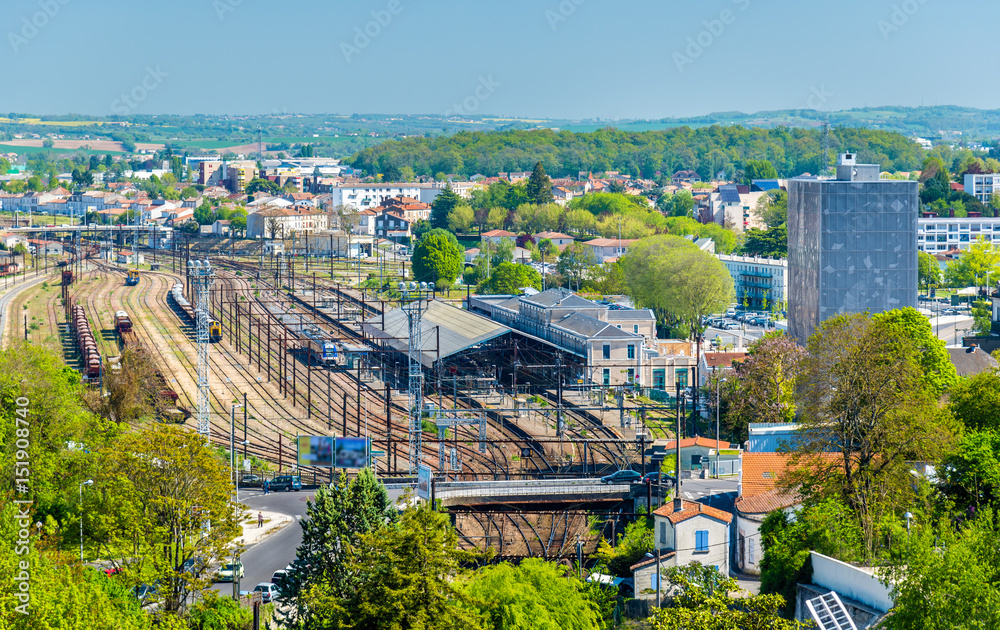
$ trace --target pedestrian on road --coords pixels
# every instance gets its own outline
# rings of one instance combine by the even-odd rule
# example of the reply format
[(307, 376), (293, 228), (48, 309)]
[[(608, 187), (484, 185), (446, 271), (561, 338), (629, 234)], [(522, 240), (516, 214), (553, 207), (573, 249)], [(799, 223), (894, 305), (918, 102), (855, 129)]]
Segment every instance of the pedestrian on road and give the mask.
[(261, 511), (258, 514), (258, 528), (261, 528), (263, 524), (264, 519)]
[(263, 484), (263, 490), (265, 495), (269, 493), (269, 482), (265, 480)]

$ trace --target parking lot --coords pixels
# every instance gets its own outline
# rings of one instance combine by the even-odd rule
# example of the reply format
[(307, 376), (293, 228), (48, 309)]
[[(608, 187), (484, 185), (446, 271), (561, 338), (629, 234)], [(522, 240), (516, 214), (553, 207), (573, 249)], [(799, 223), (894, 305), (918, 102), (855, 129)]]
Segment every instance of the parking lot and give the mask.
[(744, 313), (736, 313), (711, 317), (706, 319), (707, 328), (705, 334), (705, 339), (713, 343), (717, 338), (723, 344), (731, 346), (744, 347), (761, 337), (765, 334), (776, 329), (774, 322), (770, 314), (749, 311)]

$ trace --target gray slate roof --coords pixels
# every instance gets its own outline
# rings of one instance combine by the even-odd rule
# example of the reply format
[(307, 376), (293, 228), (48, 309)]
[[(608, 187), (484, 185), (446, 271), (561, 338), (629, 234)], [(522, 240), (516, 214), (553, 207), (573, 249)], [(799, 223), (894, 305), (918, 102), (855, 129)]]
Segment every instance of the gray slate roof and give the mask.
[(977, 347), (963, 348), (948, 348), (949, 357), (956, 369), (959, 376), (971, 376), (985, 372), (998, 367), (998, 362), (988, 353)]
[[(437, 300), (427, 300), (421, 320), (421, 363), (429, 369), (439, 358), (444, 359), (471, 347), (501, 336), (514, 330), (490, 319)], [(373, 337), (386, 339), (386, 344), (402, 353), (408, 352), (409, 329), (406, 313), (399, 308), (386, 311), (384, 319), (386, 329), (382, 329), (383, 316), (378, 316), (367, 319), (364, 326), (367, 334)]]
[(583, 336), (587, 338), (625, 339), (641, 339), (641, 336), (620, 329), (613, 325), (579, 313), (574, 313), (564, 318), (553, 322), (551, 326), (569, 331)]
[(608, 321), (632, 321), (641, 320), (652, 321), (655, 319), (651, 310), (647, 309), (622, 309), (618, 310), (608, 310), (607, 315)]
[(554, 289), (549, 289), (532, 296), (519, 298), (526, 302), (547, 308), (555, 307), (570, 308), (601, 308), (601, 306), (589, 300), (584, 299), (565, 289), (558, 288)]

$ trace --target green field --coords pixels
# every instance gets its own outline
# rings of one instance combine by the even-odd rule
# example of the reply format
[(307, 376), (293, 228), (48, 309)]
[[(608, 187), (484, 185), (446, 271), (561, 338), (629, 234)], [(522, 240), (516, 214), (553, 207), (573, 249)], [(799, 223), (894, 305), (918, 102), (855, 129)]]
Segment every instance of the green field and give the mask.
[(101, 151), (81, 149), (67, 149), (36, 147), (29, 147), (0, 144), (0, 153), (5, 153), (10, 152), (19, 154), (33, 154), (44, 153), (67, 154), (77, 155), (80, 154), (90, 155), (121, 154), (121, 151), (108, 151), (110, 150)]

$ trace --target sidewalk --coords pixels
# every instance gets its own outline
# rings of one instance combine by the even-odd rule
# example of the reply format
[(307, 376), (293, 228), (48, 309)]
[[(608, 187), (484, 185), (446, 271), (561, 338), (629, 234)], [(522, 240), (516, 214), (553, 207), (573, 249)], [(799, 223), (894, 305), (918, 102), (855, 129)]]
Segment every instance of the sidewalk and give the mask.
[[(273, 512), (251, 510), (248, 512), (247, 517), (243, 524), (243, 535), (237, 541), (242, 542), (245, 547), (249, 547), (259, 542), (266, 536), (279, 530), (291, 522), (294, 519), (289, 515)], [(258, 527), (257, 515), (260, 511), (264, 518), (264, 522), (263, 527)]]

